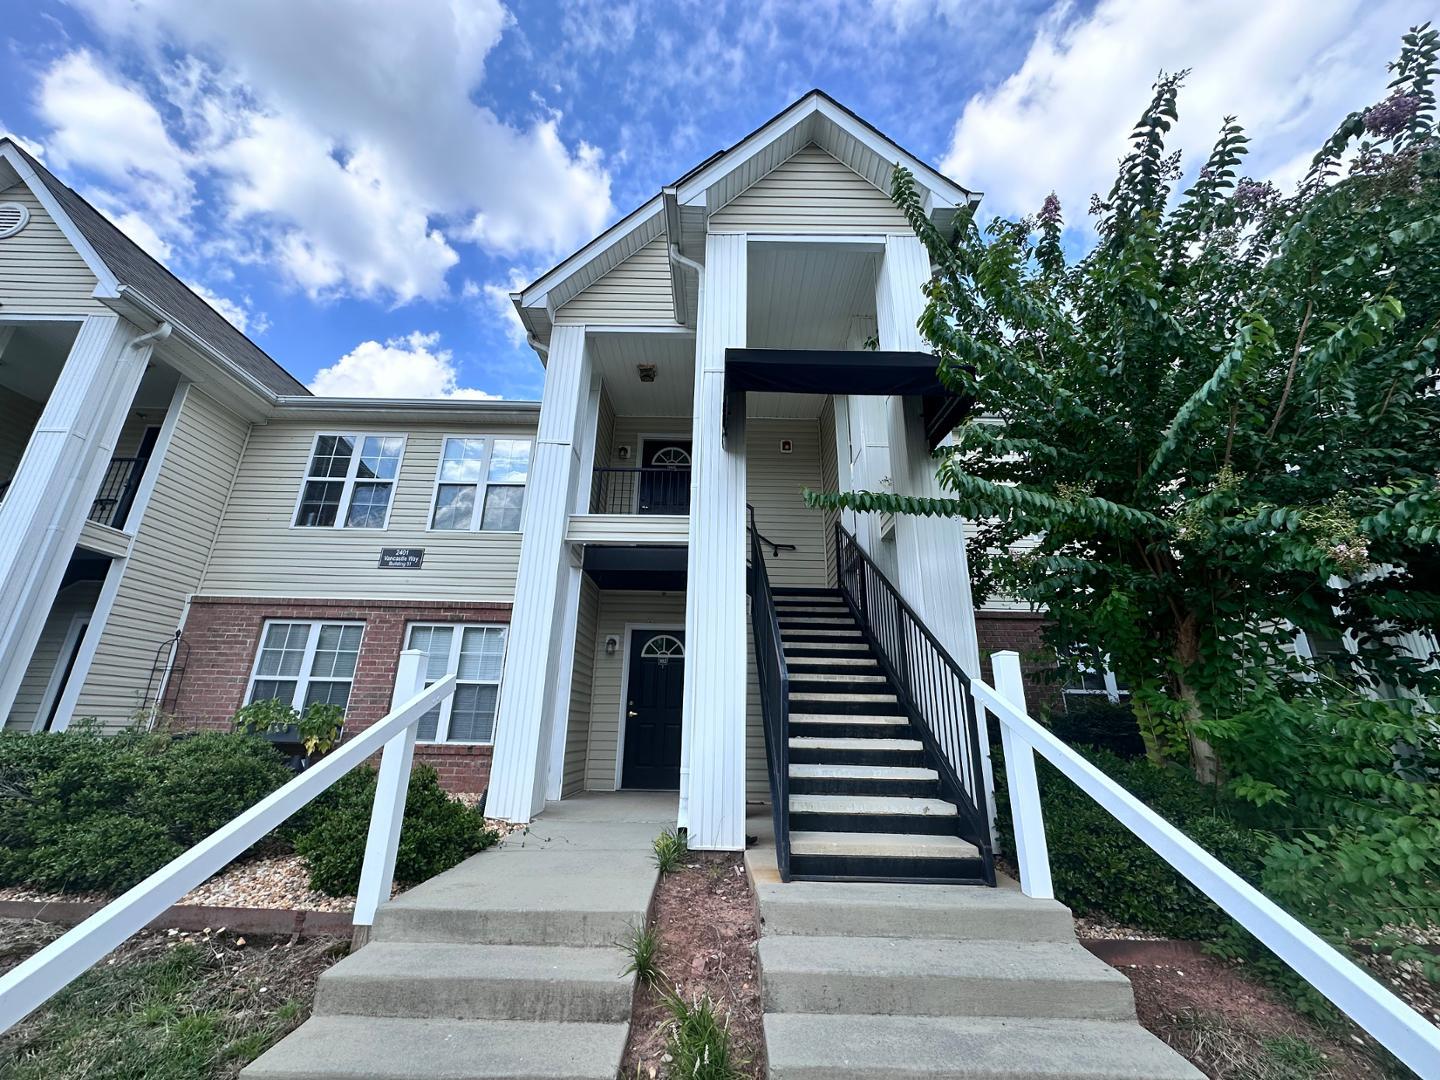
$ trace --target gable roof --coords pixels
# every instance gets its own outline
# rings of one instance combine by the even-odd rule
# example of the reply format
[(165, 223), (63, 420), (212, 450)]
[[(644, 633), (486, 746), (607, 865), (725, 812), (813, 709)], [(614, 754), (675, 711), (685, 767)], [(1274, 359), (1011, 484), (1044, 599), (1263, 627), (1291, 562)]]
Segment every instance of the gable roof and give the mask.
[(60, 180), (13, 139), (0, 136), (0, 149), (10, 149), (23, 161), (79, 235), (82, 256), (99, 260), (103, 267), (94, 269), (104, 285), (132, 290), (178, 323), (276, 395), (309, 395), (309, 390), (163, 265), (136, 244), (96, 208)]
[[(977, 204), (981, 194), (962, 186), (910, 152), (820, 89), (813, 89), (728, 148), (713, 154), (511, 298), (528, 333), (540, 340), (546, 339), (556, 310), (661, 234), (682, 256), (703, 261), (703, 238), (708, 218), (806, 147), (813, 143), (887, 195), (896, 163), (911, 170), (930, 216), (941, 229), (948, 229), (959, 209)], [(686, 271), (675, 280), (678, 306), (694, 311), (695, 293), (693, 271)]]

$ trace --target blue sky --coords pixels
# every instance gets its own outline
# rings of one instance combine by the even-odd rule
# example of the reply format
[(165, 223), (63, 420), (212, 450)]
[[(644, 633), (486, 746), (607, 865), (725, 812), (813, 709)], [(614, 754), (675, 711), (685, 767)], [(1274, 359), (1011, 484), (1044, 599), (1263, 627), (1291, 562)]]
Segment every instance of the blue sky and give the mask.
[(1051, 189), (1060, 193), (1075, 246), (1086, 243), (1088, 194), (1104, 187), (1157, 71), (1190, 67), (1175, 144), (1193, 166), (1227, 113), (1237, 113), (1255, 139), (1248, 172), (1289, 185), (1344, 112), (1379, 99), (1400, 33), (1429, 14), (1414, 0), (1107, 0), (1053, 3), (1024, 0), (846, 0), (631, 3), (558, 0), (248, 0), (202, 5), (191, 0), (44, 0), (9, 12), (9, 51), (0, 67), (0, 122), (299, 377), (323, 393), (538, 397), (542, 372), (510, 315), (507, 295), (714, 151), (728, 145), (812, 87), (821, 87), (920, 156), (985, 194), (988, 213), (1031, 212)]

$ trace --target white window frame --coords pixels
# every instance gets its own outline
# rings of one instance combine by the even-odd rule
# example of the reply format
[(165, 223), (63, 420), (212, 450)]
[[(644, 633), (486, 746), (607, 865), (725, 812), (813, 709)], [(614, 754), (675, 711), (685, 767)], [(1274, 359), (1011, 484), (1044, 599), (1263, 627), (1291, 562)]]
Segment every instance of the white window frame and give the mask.
[[(450, 649), (446, 672), (457, 676), (456, 689), (463, 685), (494, 685), (496, 689), (496, 715), (490, 740), (452, 740), (448, 738), (454, 694), (447, 695), (440, 705), (434, 739), (416, 739), (422, 745), (493, 746), (495, 725), (498, 725), (498, 713), (499, 695), (504, 675), (510, 641), (508, 624), (497, 623), (432, 621), (417, 621), (406, 624), (404, 639), (406, 649), (412, 648), (411, 642), (414, 630), (448, 628), (452, 630)], [(500, 664), (500, 677), (495, 680), (458, 679), (459, 659), (464, 633), (468, 629), (498, 629), (505, 635)]]
[[(394, 432), (359, 432), (317, 431), (314, 436), (303, 465), (303, 471), (291, 518), (290, 528), (305, 531), (332, 529), (348, 529), (359, 532), (382, 532), (388, 530), (396, 499), (399, 481), (408, 447), (408, 434)], [(349, 526), (345, 525), (356, 481), (364, 483), (388, 483), (391, 488), (383, 526)], [(307, 485), (311, 482), (342, 482), (342, 491), (335, 522), (331, 526), (299, 524), (298, 519)], [(394, 479), (357, 478), (364, 440), (368, 438), (390, 439), (399, 438), (402, 443)], [(353, 439), (355, 443), (345, 477), (314, 477), (309, 473), (320, 439), (328, 437)]]
[[(300, 670), (295, 676), (296, 688), (289, 705), (302, 712), (311, 681), (330, 682), (349, 681), (353, 693), (354, 682), (359, 670), (359, 659), (364, 647), (365, 622), (357, 620), (285, 618), (276, 617), (264, 619), (258, 639), (250, 676), (241, 706), (250, 704), (256, 681), (289, 681), (287, 676), (259, 676), (259, 669), (269, 629), (272, 625), (304, 625), (309, 628)], [(312, 680), (313, 665), (320, 635), (320, 627), (331, 626), (358, 626), (361, 631), (361, 639), (357, 649), (356, 674), (352, 674), (349, 680), (326, 678)]]
[[(519, 535), (523, 528), (512, 530), (484, 529), (480, 527), (483, 516), (486, 492), (490, 486), (510, 487), (519, 486), (525, 490), (522, 506), (522, 528), (523, 524), (523, 508), (528, 498), (529, 474), (533, 468), (536, 438), (532, 435), (486, 434), (449, 434), (442, 436), (425, 531), (443, 535), (482, 532), (503, 535)], [(442, 529), (433, 525), (438, 502), (438, 495), (440, 486), (462, 486), (453, 481), (442, 481), (442, 475), (446, 446), (450, 440), (484, 441), (485, 451), (481, 460), (480, 478), (475, 485), (477, 492), (469, 529)], [(530, 446), (527, 460), (526, 481), (521, 485), (489, 481), (488, 474), (495, 440), (526, 442)]]

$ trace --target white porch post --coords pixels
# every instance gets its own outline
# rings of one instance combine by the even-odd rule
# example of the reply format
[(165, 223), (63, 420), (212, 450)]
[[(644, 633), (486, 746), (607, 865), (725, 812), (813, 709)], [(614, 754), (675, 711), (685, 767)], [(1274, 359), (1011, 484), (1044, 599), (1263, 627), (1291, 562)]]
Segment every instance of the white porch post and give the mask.
[(746, 466), (743, 398), (730, 403), (730, 427), (725, 431), (725, 348), (743, 346), (746, 338), (747, 238), (744, 234), (712, 234), (707, 238), (705, 275), (699, 301), (693, 427), (691, 508), (687, 572), (686, 639), (687, 664), (683, 695), (682, 816), (691, 849), (740, 850), (744, 849), (746, 697)]
[[(565, 581), (565, 603), (561, 628), (561, 643), (554, 703), (546, 796), (547, 800), (559, 800), (563, 795), (565, 757), (578, 629), (579, 601), (584, 570), (579, 560), (582, 553), (578, 549), (567, 551), (567, 567), (563, 574)], [(587, 481), (593, 473), (601, 390), (599, 375), (592, 375), (580, 431), (580, 446), (571, 513), (582, 514), (589, 510), (590, 485)]]
[(522, 527), (523, 537), (503, 686), (500, 701), (487, 811), (494, 816), (516, 822), (528, 822), (543, 808), (548, 776), (548, 765), (570, 576), (570, 561), (564, 538), (578, 480), (581, 429), (590, 383), (584, 326), (560, 325), (552, 331), (542, 405)]
[[(979, 676), (980, 670), (963, 519), (933, 518), (902, 515), (895, 522), (899, 574), (896, 586), (967, 673)], [(922, 287), (929, 277), (928, 253), (914, 236), (888, 236), (886, 250), (877, 281), (876, 298), (880, 347), (885, 350), (923, 351), (927, 348), (916, 325), (925, 303)], [(895, 396), (888, 399), (888, 430), (895, 490), (900, 493), (934, 497), (943, 494), (935, 475), (935, 462), (927, 447), (919, 400)]]
[(94, 315), (84, 319), (0, 508), (0, 715), (8, 714), (114, 449), (119, 433), (151, 354), (151, 346), (130, 347), (141, 331), (116, 315)]

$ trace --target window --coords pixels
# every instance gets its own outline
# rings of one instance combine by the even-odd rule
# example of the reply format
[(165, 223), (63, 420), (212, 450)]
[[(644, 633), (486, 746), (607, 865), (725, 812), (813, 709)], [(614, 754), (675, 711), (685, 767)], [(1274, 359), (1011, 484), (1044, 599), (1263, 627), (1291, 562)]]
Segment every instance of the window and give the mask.
[(302, 527), (386, 528), (393, 494), (406, 442), (405, 436), (385, 435), (319, 434), (316, 439), (298, 502), (294, 525)]
[(295, 621), (270, 621), (265, 624), (246, 702), (277, 699), (301, 710), (316, 702), (346, 707), (356, 667), (363, 630), (363, 624)]
[(414, 624), (409, 628), (408, 647), (426, 653), (426, 686), (430, 685), (447, 674), (456, 674), (456, 692), (420, 719), (416, 738), (425, 742), (492, 743), (499, 689), (507, 636), (506, 627), (459, 624)]
[(430, 528), (439, 530), (519, 531), (531, 451), (531, 440), (484, 437), (452, 437), (445, 440), (437, 478)]
[(1068, 696), (1104, 696), (1114, 703), (1129, 697), (1129, 685), (1118, 681), (1114, 673), (1102, 667), (1097, 669), (1093, 664), (1073, 656), (1070, 661), (1071, 675), (1063, 689), (1064, 694)]

